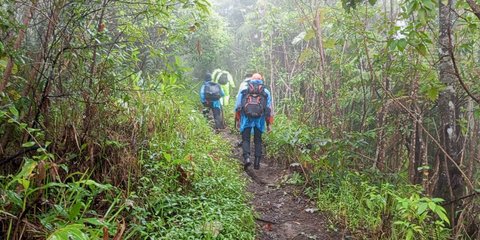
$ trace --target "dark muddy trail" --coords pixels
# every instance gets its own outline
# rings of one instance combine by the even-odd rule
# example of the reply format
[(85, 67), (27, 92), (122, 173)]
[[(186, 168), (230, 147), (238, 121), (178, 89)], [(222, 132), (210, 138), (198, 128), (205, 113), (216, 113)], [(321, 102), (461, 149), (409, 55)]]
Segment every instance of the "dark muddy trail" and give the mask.
[[(318, 240), (325, 239), (343, 239), (342, 235), (328, 229), (328, 220), (315, 208), (315, 203), (303, 195), (303, 186), (299, 185), (289, 184), (288, 180), (295, 170), (278, 164), (274, 161), (269, 159), (263, 159), (259, 170), (254, 170), (252, 165), (247, 169), (245, 175), (249, 180), (248, 192), (252, 194), (251, 204), (256, 213), (257, 240), (301, 240), (314, 239)], [(237, 159), (241, 162), (241, 148), (235, 146), (239, 142), (240, 138), (234, 134), (228, 133), (224, 133), (225, 137), (230, 140), (235, 147), (234, 153)]]

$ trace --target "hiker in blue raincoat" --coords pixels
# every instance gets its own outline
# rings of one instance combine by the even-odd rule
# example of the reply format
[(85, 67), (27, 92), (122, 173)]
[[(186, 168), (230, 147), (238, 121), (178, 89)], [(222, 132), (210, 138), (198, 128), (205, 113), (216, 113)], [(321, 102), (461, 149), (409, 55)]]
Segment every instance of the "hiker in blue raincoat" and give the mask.
[(255, 152), (254, 169), (259, 169), (262, 156), (262, 133), (265, 132), (265, 126), (267, 127), (267, 131), (271, 131), (271, 124), (273, 123), (272, 106), (272, 101), (270, 91), (263, 86), (263, 79), (261, 75), (257, 73), (254, 73), (248, 83), (239, 88), (239, 93), (236, 100), (235, 109), (236, 113), (235, 117), (237, 122), (237, 127), (240, 131), (242, 136), (242, 144), (244, 163), (244, 169), (248, 168), (251, 164), (250, 157), (250, 141), (252, 130), (254, 137)]
[(207, 113), (212, 109), (215, 125), (215, 129), (224, 129), (223, 119), (222, 108), (220, 100), (225, 95), (219, 84), (212, 82), (212, 77), (210, 73), (207, 73), (204, 79), (204, 83), (200, 90), (200, 98), (203, 106), (208, 108)]

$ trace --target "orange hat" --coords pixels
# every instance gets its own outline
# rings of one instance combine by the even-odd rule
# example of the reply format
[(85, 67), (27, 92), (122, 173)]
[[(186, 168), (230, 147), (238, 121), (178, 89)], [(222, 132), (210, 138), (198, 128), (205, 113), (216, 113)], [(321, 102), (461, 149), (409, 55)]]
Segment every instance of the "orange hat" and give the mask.
[(256, 79), (263, 80), (262, 76), (258, 73), (256, 73), (252, 75), (251, 79)]

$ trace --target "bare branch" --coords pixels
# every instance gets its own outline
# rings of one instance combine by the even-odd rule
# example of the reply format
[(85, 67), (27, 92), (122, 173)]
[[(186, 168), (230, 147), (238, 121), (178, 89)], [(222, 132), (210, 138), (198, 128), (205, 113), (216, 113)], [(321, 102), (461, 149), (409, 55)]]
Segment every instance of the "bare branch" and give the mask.
[(466, 0), (473, 12), (477, 17), (480, 21), (480, 5), (479, 5), (473, 0)]

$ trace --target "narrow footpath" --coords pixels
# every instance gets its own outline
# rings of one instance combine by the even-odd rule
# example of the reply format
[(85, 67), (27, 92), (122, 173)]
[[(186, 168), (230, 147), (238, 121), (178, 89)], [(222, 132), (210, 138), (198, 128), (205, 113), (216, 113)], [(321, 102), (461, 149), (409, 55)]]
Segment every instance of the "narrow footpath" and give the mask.
[[(254, 170), (252, 165), (245, 173), (245, 177), (249, 180), (248, 190), (252, 195), (251, 203), (256, 213), (257, 240), (299, 240), (314, 239), (318, 240), (327, 239), (342, 239), (340, 234), (328, 230), (328, 224), (326, 219), (317, 209), (314, 202), (303, 195), (302, 186), (288, 184), (287, 181), (294, 170), (281, 166), (273, 161), (268, 159), (263, 159), (259, 170)], [(228, 130), (222, 133), (225, 137), (231, 141), (234, 146), (234, 153), (236, 158), (241, 162), (241, 148), (236, 146), (241, 137), (231, 134)]]

